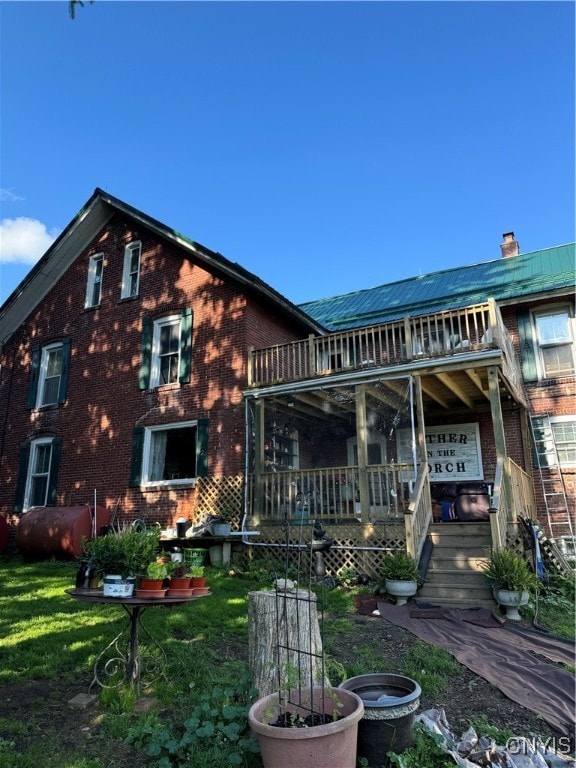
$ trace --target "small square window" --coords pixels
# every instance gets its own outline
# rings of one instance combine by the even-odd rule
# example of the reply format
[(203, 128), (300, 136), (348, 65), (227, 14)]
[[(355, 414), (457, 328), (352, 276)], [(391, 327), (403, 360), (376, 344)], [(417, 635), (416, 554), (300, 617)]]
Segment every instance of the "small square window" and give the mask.
[(558, 308), (534, 314), (538, 357), (538, 367), (541, 379), (553, 378), (574, 375), (575, 369), (573, 342), (571, 330), (571, 317), (567, 308)]
[(189, 483), (195, 479), (197, 472), (196, 460), (197, 454), (197, 427), (196, 422), (185, 422), (168, 426), (148, 428), (145, 433), (142, 480), (142, 484), (174, 484)]

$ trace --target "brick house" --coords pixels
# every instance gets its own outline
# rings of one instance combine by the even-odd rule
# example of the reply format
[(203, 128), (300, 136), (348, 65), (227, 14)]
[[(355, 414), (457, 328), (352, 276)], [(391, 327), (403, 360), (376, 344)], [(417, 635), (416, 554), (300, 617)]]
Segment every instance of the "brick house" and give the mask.
[(167, 526), (231, 499), (244, 511), (243, 530), (260, 531), (255, 545), (275, 549), (285, 540), (285, 523), (290, 521), (290, 542), (297, 554), (313, 518), (323, 522), (336, 542), (327, 559), (333, 572), (345, 564), (373, 572), (383, 551), (403, 545), (418, 558), (436, 525), (489, 547), (520, 540), (520, 518), (537, 518), (546, 532), (569, 547), (574, 531), (573, 489), (576, 464), (576, 419), (574, 405), (574, 244), (521, 255), (512, 232), (505, 235), (499, 259), (295, 306), (253, 274), (98, 189), (0, 310), (0, 405), (1, 441), (0, 514), (15, 524), (30, 507), (79, 505), (97, 501), (124, 519), (141, 518)]
[(31, 507), (85, 505), (94, 499), (123, 519), (143, 518), (149, 522), (173, 523), (178, 517), (192, 517), (199, 477), (231, 478), (233, 489), (244, 471), (244, 406), (242, 393), (247, 384), (247, 347), (287, 341), (320, 330), (319, 325), (254, 275), (98, 189), (1, 308), (0, 422), (2, 426), (0, 489), (0, 514), (14, 523)]

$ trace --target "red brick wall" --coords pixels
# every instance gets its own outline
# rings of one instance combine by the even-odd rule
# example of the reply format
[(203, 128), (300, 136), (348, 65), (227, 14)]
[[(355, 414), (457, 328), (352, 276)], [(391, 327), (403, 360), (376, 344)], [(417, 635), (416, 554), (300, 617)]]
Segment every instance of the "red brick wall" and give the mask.
[[(57, 504), (70, 505), (91, 503), (96, 489), (98, 503), (129, 517), (144, 516), (150, 521), (171, 522), (181, 515), (193, 516), (194, 489), (143, 492), (128, 487), (134, 427), (205, 418), (209, 419), (209, 474), (220, 476), (244, 473), (244, 410), (242, 392), (246, 385), (247, 342), (290, 337), (287, 322), (273, 317), (240, 286), (211, 273), (175, 245), (159, 240), (145, 229), (117, 214), (102, 233), (95, 237), (4, 347), (0, 375), (0, 425), (3, 441), (0, 487), (0, 513), (9, 517), (13, 509), (20, 443), (44, 431), (63, 438)], [(143, 316), (158, 318), (190, 306), (194, 312), (191, 383), (141, 391), (138, 384)], [(32, 345), (43, 344), (67, 335), (72, 341), (67, 403), (56, 408), (31, 411), (26, 408)], [(142, 241), (139, 295), (136, 299), (120, 299), (125, 244), (136, 240)], [(103, 292), (99, 308), (84, 309), (89, 256), (104, 253)]]

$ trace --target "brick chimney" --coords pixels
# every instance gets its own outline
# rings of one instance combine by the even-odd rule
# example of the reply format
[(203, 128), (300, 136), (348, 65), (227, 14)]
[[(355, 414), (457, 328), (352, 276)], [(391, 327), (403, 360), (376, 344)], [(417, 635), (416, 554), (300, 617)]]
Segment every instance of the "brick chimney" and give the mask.
[(519, 254), (519, 246), (518, 242), (514, 239), (514, 232), (503, 233), (503, 239), (504, 241), (501, 245), (502, 257), (505, 258), (516, 256)]

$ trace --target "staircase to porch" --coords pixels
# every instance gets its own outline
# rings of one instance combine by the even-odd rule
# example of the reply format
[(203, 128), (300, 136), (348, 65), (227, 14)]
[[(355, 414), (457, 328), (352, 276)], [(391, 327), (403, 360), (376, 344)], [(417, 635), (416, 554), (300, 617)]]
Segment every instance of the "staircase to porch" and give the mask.
[(483, 576), (482, 563), (486, 562), (491, 545), (490, 526), (488, 522), (473, 523), (469, 522), (463, 523), (452, 522), (431, 524), (427, 535), (434, 545), (428, 566), (424, 585), (418, 591), (417, 599), (423, 602), (450, 607), (485, 607), (492, 608), (496, 606), (492, 593)]

